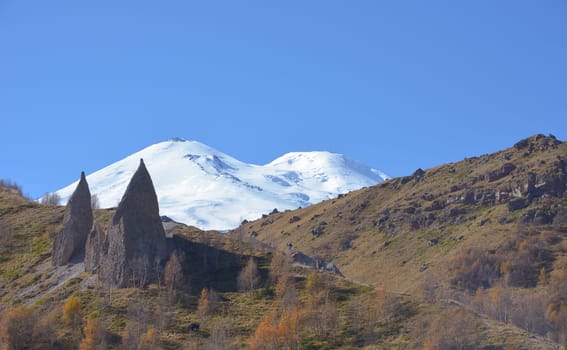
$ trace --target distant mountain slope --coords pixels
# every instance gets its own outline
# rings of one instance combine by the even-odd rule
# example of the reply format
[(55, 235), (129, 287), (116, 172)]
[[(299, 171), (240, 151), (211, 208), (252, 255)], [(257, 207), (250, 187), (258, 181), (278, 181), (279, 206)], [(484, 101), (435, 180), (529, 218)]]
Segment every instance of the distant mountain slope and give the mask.
[[(418, 168), (413, 175), (394, 179), (298, 210), (276, 214), (244, 224), (232, 233), (242, 236), (251, 236), (285, 250), (289, 243), (296, 249), (334, 263), (347, 278), (401, 292), (420, 293), (424, 277), (431, 273), (438, 274), (444, 282), (448, 282), (452, 267), (449, 262), (464, 249), (480, 247), (489, 248), (504, 256), (497, 259), (512, 259), (513, 253), (507, 251), (515, 240), (534, 240), (538, 234), (556, 244), (548, 250), (553, 252), (565, 238), (565, 250), (567, 247), (567, 143), (542, 135), (536, 135), (519, 142), (506, 150), (424, 170)], [(530, 270), (524, 283), (532, 285), (537, 282), (537, 273), (542, 266), (549, 270), (553, 268), (548, 261), (541, 261), (538, 269)], [(556, 264), (567, 264), (567, 255), (557, 253)]]
[[(204, 229), (224, 230), (236, 227), (244, 220), (255, 219), (275, 208), (282, 210), (304, 207), (360, 188), (373, 185), (389, 177), (383, 173), (339, 154), (324, 152), (299, 152), (289, 153), (264, 166), (247, 164), (199, 142), (180, 139), (173, 139), (150, 146), (96, 172), (87, 176), (91, 192), (97, 196), (103, 208), (112, 207), (117, 205), (140, 159), (143, 158), (153, 179), (158, 197), (161, 213), (181, 222)], [(77, 184), (73, 183), (57, 192), (65, 204)]]

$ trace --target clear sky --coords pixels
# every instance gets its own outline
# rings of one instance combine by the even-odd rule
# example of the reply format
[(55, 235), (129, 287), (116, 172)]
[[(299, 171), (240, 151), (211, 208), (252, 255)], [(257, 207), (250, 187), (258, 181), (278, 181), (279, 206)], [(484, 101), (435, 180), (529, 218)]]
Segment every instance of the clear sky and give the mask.
[(563, 0), (399, 1), (369, 1), (297, 0), (275, 1), (104, 0), (88, 1), (0, 0), (0, 177), (18, 182), (33, 198), (58, 189), (77, 179), (81, 170), (91, 173), (151, 144), (176, 136), (199, 141), (248, 163), (264, 164), (289, 151), (326, 150), (345, 154), (394, 176), (409, 175), (415, 170), (503, 149), (534, 133), (546, 133), (567, 140), (567, 2)]

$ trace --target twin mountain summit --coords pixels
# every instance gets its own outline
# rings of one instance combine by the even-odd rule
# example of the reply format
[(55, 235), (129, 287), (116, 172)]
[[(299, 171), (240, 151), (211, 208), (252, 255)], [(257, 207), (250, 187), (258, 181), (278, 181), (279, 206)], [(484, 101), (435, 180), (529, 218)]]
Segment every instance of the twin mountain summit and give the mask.
[[(379, 182), (387, 178), (386, 174), (340, 155), (326, 152), (289, 153), (264, 166), (246, 164), (197, 142), (175, 139), (151, 146), (125, 159), (92, 174), (90, 187), (84, 172), (77, 183), (58, 192), (67, 202), (62, 230), (56, 235), (53, 244), (52, 262), (56, 267), (65, 265), (84, 252), (85, 272), (96, 273), (106, 284), (116, 287), (125, 287), (134, 282), (141, 285), (158, 280), (153, 264), (166, 261), (175, 245), (172, 239), (166, 237), (154, 184), (144, 161), (150, 160), (154, 166), (158, 187), (161, 193), (159, 200), (165, 207), (165, 213), (176, 220), (193, 223), (201, 228), (233, 228), (245, 220), (258, 218), (264, 210), (290, 209), (305, 206)], [(91, 187), (104, 206), (113, 206), (120, 192), (120, 200), (106, 230), (93, 217)], [(131, 176), (132, 163), (139, 160), (139, 165)], [(124, 191), (123, 183), (126, 179), (128, 183)]]
[[(374, 185), (389, 178), (386, 174), (340, 154), (325, 152), (295, 152), (286, 154), (265, 165), (248, 164), (196, 141), (177, 138), (152, 145), (119, 161), (89, 175), (87, 179), (92, 194), (96, 195), (102, 208), (116, 207), (138, 165), (139, 160), (143, 158), (153, 181), (157, 195), (161, 214), (180, 222), (206, 230), (226, 230), (236, 228), (243, 220), (253, 220), (274, 209), (285, 210), (308, 206), (360, 188)], [(76, 182), (56, 192), (65, 204), (77, 186)]]

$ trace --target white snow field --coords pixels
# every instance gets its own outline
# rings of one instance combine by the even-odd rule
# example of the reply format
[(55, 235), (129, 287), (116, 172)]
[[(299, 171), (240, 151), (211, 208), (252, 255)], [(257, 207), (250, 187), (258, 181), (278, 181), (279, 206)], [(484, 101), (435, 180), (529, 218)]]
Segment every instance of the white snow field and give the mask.
[[(370, 186), (389, 178), (384, 173), (338, 154), (326, 152), (294, 152), (286, 154), (263, 166), (245, 163), (199, 142), (176, 138), (150, 146), (87, 176), (91, 194), (96, 194), (103, 209), (117, 206), (142, 157), (153, 180), (160, 207), (160, 215), (165, 215), (177, 221), (206, 230), (227, 230), (237, 227), (244, 219), (251, 220), (256, 219), (276, 208), (281, 211), (310, 205), (363, 187)], [(62, 200), (65, 204), (76, 187), (76, 182), (56, 192)]]

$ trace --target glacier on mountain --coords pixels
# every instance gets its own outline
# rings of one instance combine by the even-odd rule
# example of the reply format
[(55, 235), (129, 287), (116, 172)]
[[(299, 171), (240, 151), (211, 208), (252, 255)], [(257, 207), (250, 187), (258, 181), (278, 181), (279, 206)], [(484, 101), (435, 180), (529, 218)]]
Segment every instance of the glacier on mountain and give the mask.
[[(97, 195), (101, 208), (116, 207), (142, 157), (152, 177), (157, 194), (161, 213), (177, 221), (204, 229), (225, 230), (235, 228), (244, 220), (253, 220), (274, 209), (283, 210), (303, 207), (364, 187), (373, 185), (388, 178), (384, 173), (339, 154), (327, 152), (294, 152), (286, 154), (265, 165), (257, 165), (245, 163), (199, 142), (176, 138), (150, 146), (87, 176), (92, 195)], [(77, 183), (73, 183), (56, 192), (65, 204)]]

